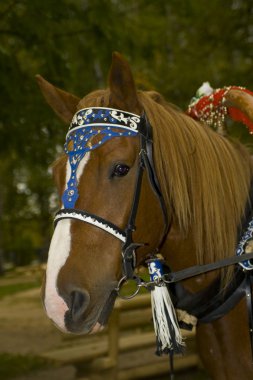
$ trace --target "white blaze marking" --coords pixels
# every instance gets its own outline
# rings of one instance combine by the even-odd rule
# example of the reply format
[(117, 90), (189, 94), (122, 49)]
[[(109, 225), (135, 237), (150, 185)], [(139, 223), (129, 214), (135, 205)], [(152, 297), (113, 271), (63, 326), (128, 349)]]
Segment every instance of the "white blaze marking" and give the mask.
[[(59, 295), (57, 287), (57, 281), (59, 272), (66, 262), (69, 256), (71, 247), (71, 236), (70, 232), (71, 226), (71, 219), (66, 219), (58, 222), (52, 238), (48, 255), (48, 259), (46, 275), (45, 297), (44, 304), (48, 317), (64, 331), (66, 331), (64, 319), (65, 314), (68, 309), (68, 307), (63, 298)], [(90, 156), (90, 152), (86, 154), (78, 165), (77, 173), (77, 181), (79, 181)], [(71, 175), (71, 170), (69, 162), (67, 162), (66, 171), (66, 185)]]
[(53, 320), (61, 329), (65, 330), (64, 317), (65, 313), (68, 309), (68, 308), (62, 297), (58, 296), (57, 285), (57, 280), (58, 274), (60, 270), (65, 263), (69, 255), (71, 242), (70, 229), (70, 220), (63, 220), (57, 224), (57, 225), (52, 238), (49, 251), (46, 276), (45, 303), (45, 307), (49, 318)]

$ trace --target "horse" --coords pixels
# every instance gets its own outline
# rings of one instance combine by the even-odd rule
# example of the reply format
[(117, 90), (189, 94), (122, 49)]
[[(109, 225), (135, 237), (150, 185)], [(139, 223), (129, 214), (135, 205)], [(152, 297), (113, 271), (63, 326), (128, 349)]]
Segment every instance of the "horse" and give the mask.
[[(153, 140), (153, 158), (156, 174), (164, 201), (168, 223), (167, 229), (164, 233), (164, 215), (159, 198), (153, 188), (148, 171), (144, 170), (132, 234), (133, 242), (144, 242), (136, 247), (136, 267), (142, 266), (158, 246), (167, 265), (175, 271), (179, 271), (190, 266), (212, 263), (235, 255), (238, 232), (245, 214), (245, 207), (249, 202), (253, 171), (252, 159), (247, 149), (239, 143), (217, 133), (206, 125), (194, 119), (166, 100), (158, 92), (137, 90), (131, 68), (123, 56), (113, 52), (108, 89), (95, 90), (81, 99), (52, 85), (41, 76), (37, 77), (40, 88), (48, 104), (65, 123), (72, 123), (72, 128), (78, 130), (79, 118), (87, 118), (92, 110), (117, 110), (113, 113), (124, 119), (125, 112), (134, 124), (144, 112), (152, 128)], [(126, 229), (132, 209), (141, 149), (139, 139), (133, 129), (125, 133), (114, 127), (115, 136), (101, 142), (100, 129), (89, 141), (89, 150), (80, 158), (78, 163), (70, 161), (67, 154), (62, 155), (53, 163), (53, 176), (61, 199), (60, 212), (67, 206), (79, 217), (59, 217), (51, 241), (42, 298), (47, 315), (61, 331), (79, 334), (94, 333), (103, 329), (111, 312), (115, 298), (115, 289), (122, 276), (122, 246), (124, 239), (120, 237), (120, 232)], [(252, 379), (253, 373), (245, 296), (227, 314), (209, 323), (197, 323), (196, 336), (199, 354), (207, 371), (214, 380)], [(211, 287), (216, 279), (220, 279), (221, 294), (234, 277), (234, 266), (199, 275), (182, 281), (183, 288), (190, 294), (198, 294)], [(67, 153), (73, 150), (73, 141), (68, 138), (65, 146)], [(80, 216), (77, 210), (87, 210), (87, 216)], [(77, 190), (78, 194), (73, 204), (72, 197)], [(245, 103), (239, 99), (236, 104), (241, 106)], [(69, 189), (73, 178), (74, 190)], [(108, 227), (116, 233), (108, 234)]]

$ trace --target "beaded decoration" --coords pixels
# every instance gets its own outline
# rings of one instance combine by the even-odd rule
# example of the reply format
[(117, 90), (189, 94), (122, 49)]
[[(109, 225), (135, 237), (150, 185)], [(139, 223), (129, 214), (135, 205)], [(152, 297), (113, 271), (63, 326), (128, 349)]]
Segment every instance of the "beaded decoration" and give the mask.
[[(205, 82), (196, 93), (196, 96), (192, 99), (187, 111), (187, 114), (195, 119), (205, 123), (209, 126), (215, 128), (219, 134), (225, 135), (226, 133), (224, 124), (226, 115), (230, 116), (235, 121), (239, 121), (243, 123), (248, 127), (251, 134), (253, 134), (253, 124), (242, 111), (234, 107), (228, 107), (224, 104), (226, 100), (225, 97), (229, 90), (233, 89), (243, 91), (253, 96), (252, 92), (242, 87), (235, 86), (225, 87), (222, 89), (213, 90), (208, 82)], [(253, 251), (253, 218), (249, 223), (238, 244), (236, 250), (236, 255), (239, 256)], [(253, 262), (250, 260), (246, 260), (238, 264), (243, 267), (242, 268), (246, 270), (253, 270)]]
[(177, 317), (170, 294), (169, 289), (163, 281), (164, 272), (163, 265), (163, 261), (159, 257), (155, 257), (147, 261), (151, 282), (156, 282), (157, 286), (154, 286), (151, 291), (151, 299), (152, 313), (157, 346), (157, 355), (177, 353), (183, 353), (184, 344), (178, 323)]
[(127, 137), (136, 136), (138, 132), (138, 127), (140, 123), (140, 117), (134, 114), (115, 109), (94, 107), (80, 110), (74, 116), (69, 128), (66, 138), (66, 142), (64, 146), (65, 153), (68, 155), (71, 172), (67, 185), (62, 197), (62, 200), (64, 208), (74, 208), (76, 202), (79, 196), (78, 192), (77, 169), (80, 162), (86, 153), (95, 149), (114, 137)]
[(236, 86), (231, 86), (220, 89), (215, 90), (211, 88), (208, 82), (205, 82), (197, 92), (196, 96), (192, 99), (188, 107), (187, 114), (193, 118), (202, 122), (215, 129), (218, 133), (222, 135), (226, 135), (225, 122), (225, 118), (227, 114), (232, 120), (241, 122), (247, 126), (251, 134), (253, 133), (253, 124), (243, 112), (236, 108), (225, 105), (226, 99), (226, 95), (231, 89), (238, 90), (248, 93), (253, 96), (252, 92), (242, 87)]
[(121, 240), (124, 244), (126, 240), (126, 236), (124, 232), (125, 231), (120, 230), (117, 226), (113, 224), (108, 221), (101, 218), (95, 215), (88, 213), (84, 211), (68, 209), (62, 209), (57, 212), (57, 213), (54, 220), (55, 226), (60, 220), (65, 219), (73, 219), (88, 223), (101, 229), (107, 232), (120, 240)]
[[(246, 230), (242, 236), (237, 246), (236, 253), (237, 256), (241, 256), (245, 253), (252, 253), (253, 251), (253, 220), (252, 218), (248, 225)], [(245, 260), (245, 261), (238, 263), (246, 270), (253, 270), (253, 264), (252, 260)]]

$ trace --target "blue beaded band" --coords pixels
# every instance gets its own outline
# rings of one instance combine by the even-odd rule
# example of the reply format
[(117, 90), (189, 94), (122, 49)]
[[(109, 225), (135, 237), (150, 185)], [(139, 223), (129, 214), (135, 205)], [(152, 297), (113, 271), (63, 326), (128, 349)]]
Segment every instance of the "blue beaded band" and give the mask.
[(83, 126), (96, 126), (96, 125), (101, 127), (110, 125), (111, 127), (122, 128), (137, 132), (140, 124), (140, 116), (135, 114), (115, 109), (103, 107), (93, 107), (79, 110), (74, 116), (70, 125), (68, 134), (72, 131), (78, 129)]
[(161, 279), (164, 274), (163, 265), (163, 264), (162, 260), (158, 258), (155, 258), (150, 260), (146, 263), (148, 263), (148, 268), (151, 282), (152, 281), (156, 281), (157, 279)]
[[(68, 156), (71, 169), (70, 177), (68, 180), (66, 189), (63, 194), (62, 199), (64, 208), (74, 208), (76, 202), (79, 196), (78, 190), (77, 169), (80, 162), (86, 153), (95, 149), (114, 137), (132, 137), (137, 135), (140, 122), (140, 116), (130, 113), (124, 111), (107, 108), (102, 108), (95, 107), (82, 109), (75, 114), (69, 128), (66, 138), (66, 142), (64, 146), (65, 152)], [(91, 142), (94, 138), (95, 142)]]
[[(249, 223), (247, 229), (242, 236), (237, 246), (236, 253), (237, 256), (240, 256), (244, 254), (245, 253), (249, 253), (253, 251), (253, 218)], [(246, 270), (251, 270), (253, 269), (253, 265), (252, 260), (248, 260), (238, 263)], [(252, 247), (250, 252), (247, 252), (247, 248), (249, 248), (249, 244), (251, 244)]]

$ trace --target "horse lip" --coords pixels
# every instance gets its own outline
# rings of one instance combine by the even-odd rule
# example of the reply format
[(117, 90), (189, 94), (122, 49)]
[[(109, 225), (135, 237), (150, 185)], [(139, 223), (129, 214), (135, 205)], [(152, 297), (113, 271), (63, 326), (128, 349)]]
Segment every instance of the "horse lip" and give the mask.
[(113, 289), (110, 294), (101, 310), (101, 311), (97, 320), (90, 329), (89, 332), (89, 334), (93, 334), (99, 332), (101, 332), (104, 328), (108, 320), (114, 305), (117, 295), (117, 293), (115, 289)]
[(98, 321), (92, 328), (89, 333), (90, 334), (94, 334), (100, 332), (104, 329), (104, 325), (101, 325)]
[(106, 325), (114, 305), (117, 295), (117, 293), (114, 286), (106, 299), (105, 303), (101, 306), (99, 311), (98, 309), (97, 317), (93, 319), (93, 320), (89, 318), (89, 320), (84, 321), (83, 320), (84, 324), (80, 321), (80, 322), (79, 326), (70, 326), (66, 324), (66, 323), (68, 319), (68, 315), (69, 311), (66, 312), (65, 317), (65, 323), (67, 331), (70, 333), (79, 335), (96, 333), (102, 331), (105, 326)]

